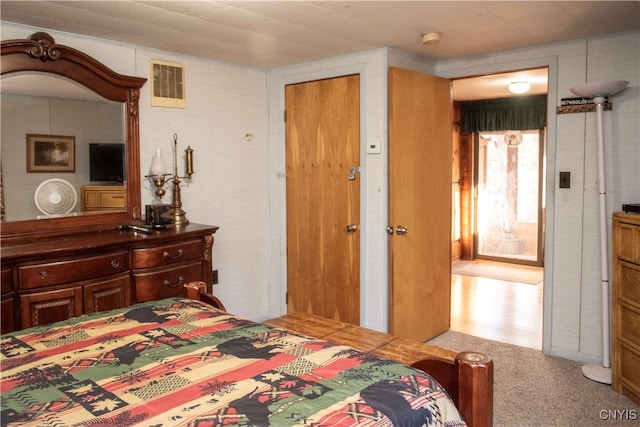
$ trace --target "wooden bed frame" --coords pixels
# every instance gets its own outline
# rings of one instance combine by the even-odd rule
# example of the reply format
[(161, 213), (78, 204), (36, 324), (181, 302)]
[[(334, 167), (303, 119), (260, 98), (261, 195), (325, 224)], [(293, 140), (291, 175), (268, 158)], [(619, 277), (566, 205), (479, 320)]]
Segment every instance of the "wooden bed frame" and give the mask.
[[(459, 353), (448, 349), (401, 338), (388, 334), (306, 313), (291, 313), (262, 323), (279, 328), (348, 346), (409, 365), (426, 372), (434, 378), (447, 390), (467, 425), (474, 427), (491, 427), (493, 423), (493, 362), (488, 355), (467, 351)], [(187, 298), (198, 299), (219, 309), (227, 311), (221, 301), (213, 295), (202, 293), (202, 287), (197, 284), (185, 285)]]

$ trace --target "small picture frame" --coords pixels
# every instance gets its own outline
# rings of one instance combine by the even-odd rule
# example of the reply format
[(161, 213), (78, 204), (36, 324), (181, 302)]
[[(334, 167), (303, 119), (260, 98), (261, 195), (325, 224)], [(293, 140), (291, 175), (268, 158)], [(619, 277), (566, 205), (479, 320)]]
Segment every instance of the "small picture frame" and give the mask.
[(150, 62), (151, 106), (179, 108), (186, 108), (185, 83), (185, 70), (182, 64), (152, 59)]
[(27, 134), (26, 136), (27, 150), (27, 173), (50, 172), (75, 172), (75, 136), (69, 136), (28, 134)]

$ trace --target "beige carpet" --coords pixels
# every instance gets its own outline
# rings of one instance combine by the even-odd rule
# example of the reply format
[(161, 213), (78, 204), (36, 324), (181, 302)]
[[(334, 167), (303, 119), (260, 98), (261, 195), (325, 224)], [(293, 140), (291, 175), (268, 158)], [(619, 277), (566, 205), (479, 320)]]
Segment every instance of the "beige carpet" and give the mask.
[(543, 268), (522, 265), (480, 260), (468, 261), (464, 260), (452, 262), (452, 273), (464, 275), (489, 278), (499, 280), (529, 284), (540, 284), (543, 280)]
[[(536, 350), (476, 337), (452, 331), (448, 331), (427, 343), (459, 351), (472, 350), (488, 354), (494, 361), (494, 427), (555, 426), (569, 427), (580, 426), (619, 426), (628, 427), (640, 425), (640, 408), (625, 397), (613, 391), (610, 386), (594, 382), (581, 375), (581, 363), (557, 357), (548, 356)], [(617, 414), (618, 419), (613, 419), (613, 414)]]

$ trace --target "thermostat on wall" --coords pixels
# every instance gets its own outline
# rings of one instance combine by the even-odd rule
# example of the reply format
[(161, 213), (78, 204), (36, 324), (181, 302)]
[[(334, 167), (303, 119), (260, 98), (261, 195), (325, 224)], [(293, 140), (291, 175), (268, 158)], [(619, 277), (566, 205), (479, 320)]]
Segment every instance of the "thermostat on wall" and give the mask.
[(367, 154), (380, 154), (381, 152), (381, 142), (379, 141), (369, 141), (371, 142), (367, 142), (367, 146), (366, 150)]

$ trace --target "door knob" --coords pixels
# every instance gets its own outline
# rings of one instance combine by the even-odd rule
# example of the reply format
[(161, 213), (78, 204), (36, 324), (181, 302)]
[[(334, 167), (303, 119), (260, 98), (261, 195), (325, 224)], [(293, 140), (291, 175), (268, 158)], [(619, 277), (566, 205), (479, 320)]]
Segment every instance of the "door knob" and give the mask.
[(348, 177), (347, 179), (352, 181), (356, 179), (356, 173), (359, 173), (360, 171), (360, 167), (358, 166), (354, 166), (349, 168)]
[(387, 225), (386, 230), (389, 235), (393, 235), (394, 231), (394, 228), (392, 226), (388, 226)]
[(396, 228), (396, 233), (399, 234), (404, 234), (408, 233), (408, 228), (401, 225), (398, 225)]
[(346, 231), (350, 233), (356, 232), (358, 229), (358, 225), (356, 224), (350, 224), (346, 226)]

